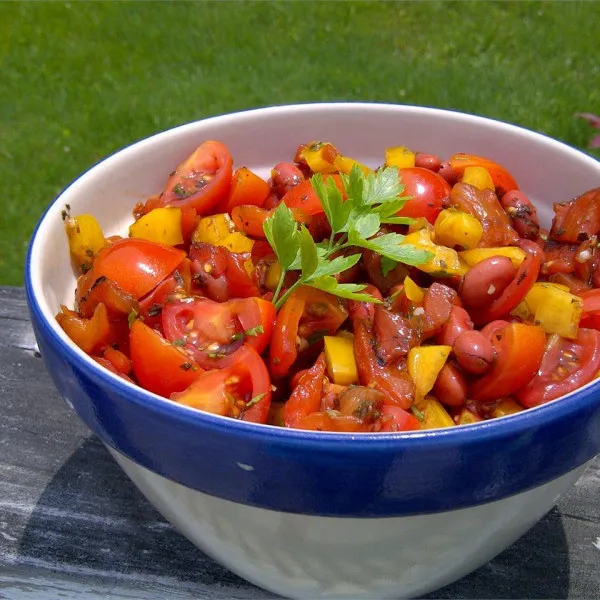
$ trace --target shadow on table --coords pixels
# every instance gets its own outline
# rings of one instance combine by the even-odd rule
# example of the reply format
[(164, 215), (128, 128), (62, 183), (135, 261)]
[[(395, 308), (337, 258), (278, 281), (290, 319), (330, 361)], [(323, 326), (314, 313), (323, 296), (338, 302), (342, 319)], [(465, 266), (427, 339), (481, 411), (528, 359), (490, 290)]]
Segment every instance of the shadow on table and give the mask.
[[(142, 580), (148, 577), (163, 577), (169, 580), (185, 582), (209, 591), (211, 586), (236, 588), (258, 598), (261, 592), (209, 558), (174, 530), (148, 502), (124, 474), (97, 438), (91, 437), (82, 444), (57, 473), (41, 495), (22, 536), (19, 549), (23, 559), (36, 559), (47, 562), (49, 556), (58, 567), (108, 577), (121, 571), (121, 565), (127, 565), (127, 571)], [(568, 549), (559, 511), (554, 509), (526, 535), (488, 564), (461, 580), (429, 595), (424, 598), (491, 598), (506, 599), (529, 598), (567, 598), (569, 587)], [(264, 592), (264, 598), (273, 596)]]

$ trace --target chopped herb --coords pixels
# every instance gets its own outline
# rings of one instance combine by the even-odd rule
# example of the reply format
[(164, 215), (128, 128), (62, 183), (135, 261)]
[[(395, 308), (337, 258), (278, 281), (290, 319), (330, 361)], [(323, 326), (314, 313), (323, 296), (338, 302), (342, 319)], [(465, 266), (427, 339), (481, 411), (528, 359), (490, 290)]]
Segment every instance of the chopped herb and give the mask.
[(153, 317), (158, 316), (162, 311), (162, 306), (156, 303), (153, 303), (148, 311), (148, 316)]
[(137, 310), (133, 309), (132, 309), (128, 316), (128, 324), (130, 328), (132, 327), (139, 314)]
[(265, 393), (261, 393), (255, 396), (249, 401), (246, 404), (245, 408), (247, 409), (256, 404), (261, 400), (267, 395), (266, 392)]
[(181, 347), (186, 345), (186, 338), (184, 337), (185, 338), (181, 338), (173, 340), (171, 343), (175, 346)]
[(181, 364), (180, 367), (182, 370), (187, 371), (191, 369), (194, 366), (192, 362), (188, 362)]
[(180, 287), (181, 286), (184, 287), (185, 285), (185, 283), (181, 275), (177, 269), (173, 272), (173, 276), (176, 281)]
[(238, 341), (243, 339), (244, 337), (244, 332), (235, 332), (231, 337), (231, 341)]
[(264, 333), (264, 329), (262, 325), (257, 326), (250, 329), (245, 332), (247, 336), (256, 336), (260, 335)]
[(411, 405), (410, 409), (414, 416), (421, 422), (425, 421), (425, 416), (423, 412), (421, 411), (414, 404), (412, 405)]
[(218, 359), (222, 358), (226, 356), (224, 353), (215, 352), (211, 352), (207, 354), (208, 357), (214, 359)]
[(183, 187), (180, 183), (179, 183), (175, 185), (173, 189), (173, 193), (180, 198), (185, 198), (189, 196), (190, 195)]

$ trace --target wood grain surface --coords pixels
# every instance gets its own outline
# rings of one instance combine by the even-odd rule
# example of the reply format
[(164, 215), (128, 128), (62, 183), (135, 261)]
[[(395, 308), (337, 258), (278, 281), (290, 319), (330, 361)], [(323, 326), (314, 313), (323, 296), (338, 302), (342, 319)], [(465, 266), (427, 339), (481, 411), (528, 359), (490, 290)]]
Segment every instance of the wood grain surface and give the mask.
[[(23, 289), (0, 286), (0, 597), (11, 600), (98, 599), (164, 599), (185, 600), (274, 598), (220, 566), (183, 538), (155, 511), (116, 465), (102, 444), (82, 424), (59, 397), (38, 354), (28, 316)], [(510, 548), (471, 575), (426, 597), (449, 599), (484, 598), (520, 599), (529, 598), (600, 598), (600, 461), (598, 457), (571, 492), (538, 524)]]

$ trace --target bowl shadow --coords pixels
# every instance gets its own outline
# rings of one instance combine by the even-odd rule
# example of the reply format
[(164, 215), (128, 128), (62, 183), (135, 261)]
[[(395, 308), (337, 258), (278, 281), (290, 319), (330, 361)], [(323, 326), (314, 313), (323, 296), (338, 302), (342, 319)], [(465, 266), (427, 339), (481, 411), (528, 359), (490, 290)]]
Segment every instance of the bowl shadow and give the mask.
[[(210, 597), (211, 591), (235, 590), (245, 597), (270, 598), (276, 597), (248, 583), (208, 557), (177, 532), (149, 503), (117, 465), (97, 437), (93, 436), (84, 441), (62, 466), (45, 488), (29, 518), (18, 547), (19, 554), (25, 561), (38, 560), (54, 564), (59, 568), (96, 574), (100, 577), (117, 577), (121, 574), (143, 581), (149, 578), (158, 578), (177, 589), (178, 583), (191, 592), (189, 598)], [(559, 510), (553, 509), (546, 517), (514, 544), (489, 563), (462, 579), (422, 598), (427, 599), (449, 599), (492, 598), (503, 599), (567, 597), (569, 589), (569, 559), (567, 542)]]

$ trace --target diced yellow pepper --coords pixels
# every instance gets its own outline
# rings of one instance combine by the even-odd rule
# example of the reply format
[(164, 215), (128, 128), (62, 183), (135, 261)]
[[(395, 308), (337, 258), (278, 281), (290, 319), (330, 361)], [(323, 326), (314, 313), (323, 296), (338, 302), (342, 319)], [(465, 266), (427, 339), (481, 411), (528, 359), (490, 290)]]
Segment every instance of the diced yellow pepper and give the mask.
[(270, 291), (275, 291), (279, 283), (281, 277), (282, 271), (281, 267), (278, 261), (274, 261), (274, 262), (270, 264), (267, 270), (265, 277), (265, 285)]
[(415, 397), (418, 401), (423, 398), (430, 392), (434, 385), (439, 373), (446, 361), (452, 348), (448, 345), (431, 345), (414, 347), (409, 350), (407, 364), (408, 372), (415, 385)]
[(583, 303), (580, 297), (570, 293), (569, 288), (563, 285), (546, 282), (536, 282), (531, 288), (521, 303), (513, 310), (513, 314), (524, 320), (532, 320), (537, 324), (547, 333), (551, 334), (555, 333), (563, 337), (573, 339), (577, 337), (579, 323), (583, 308)]
[(343, 156), (340, 154), (338, 154), (335, 159), (333, 164), (336, 170), (341, 173), (349, 175), (354, 165), (357, 165), (362, 170), (363, 174), (367, 175), (373, 171), (370, 168), (362, 163), (351, 158)]
[(415, 402), (416, 408), (422, 413), (423, 417), (422, 421), (420, 423), (422, 429), (433, 429), (451, 427), (455, 425), (455, 423), (446, 410), (438, 400), (430, 396), (428, 396)]
[(404, 285), (404, 291), (407, 299), (411, 301), (411, 302), (420, 303), (423, 301), (424, 296), (424, 292), (421, 287), (416, 284), (413, 279), (408, 276), (406, 276), (403, 283)]
[(499, 402), (492, 412), (492, 416), (495, 418), (506, 416), (520, 412), (525, 409), (512, 398), (505, 398)]
[(230, 252), (239, 253), (246, 253), (251, 251), (254, 245), (254, 241), (241, 232), (235, 231), (216, 243), (214, 245), (226, 247)]
[(504, 256), (508, 258), (512, 261), (515, 268), (519, 267), (525, 257), (525, 252), (517, 247), (507, 246), (505, 247), (477, 248), (461, 251), (458, 253), (461, 259), (470, 267), (471, 267), (488, 258), (496, 256)]
[(482, 421), (482, 418), (477, 415), (468, 409), (467, 408), (463, 408), (455, 420), (456, 425), (465, 425), (475, 423)]
[(155, 208), (143, 216), (130, 226), (129, 231), (129, 236), (133, 238), (140, 238), (155, 242), (173, 246), (178, 245), (183, 243), (181, 227), (181, 209), (173, 207), (166, 207), (164, 208)]
[(431, 232), (425, 228), (405, 236), (402, 245), (409, 244), (413, 245), (418, 249), (429, 251), (433, 254), (433, 257), (424, 263), (415, 266), (420, 270), (440, 277), (461, 276), (465, 274), (467, 270), (467, 266), (459, 259), (459, 255), (454, 249), (444, 246), (436, 245), (431, 239)]
[(404, 146), (397, 146), (395, 147), (389, 147), (385, 149), (385, 167), (394, 166), (400, 169), (405, 168), (411, 168), (415, 166), (415, 153)]
[(310, 168), (315, 173), (320, 173), (325, 174), (337, 172), (337, 168), (334, 164), (335, 157), (340, 154), (335, 147), (330, 143), (316, 142), (312, 142), (302, 150), (302, 156)]
[(477, 218), (465, 212), (453, 209), (445, 209), (440, 212), (434, 224), (435, 237), (436, 243), (451, 247), (458, 246), (467, 249), (476, 248), (480, 242), (483, 234), (483, 227)]
[(73, 258), (82, 269), (89, 268), (95, 255), (107, 244), (102, 230), (95, 217), (89, 214), (84, 214), (76, 217), (67, 216), (65, 219), (65, 228), (68, 239), (70, 252)]
[(489, 172), (486, 168), (479, 166), (469, 166), (464, 168), (463, 176), (461, 182), (472, 185), (480, 190), (488, 189), (495, 190), (495, 186), (492, 178)]
[(217, 214), (200, 219), (193, 234), (192, 239), (195, 242), (217, 245), (235, 230), (234, 224), (230, 217), (226, 212), (221, 214)]
[(433, 237), (434, 233), (434, 227), (426, 218), (422, 217), (413, 218), (411, 223), (408, 226), (408, 233), (413, 233), (425, 229), (430, 232)]
[(354, 351), (353, 339), (343, 336), (324, 336), (324, 343), (325, 357), (327, 366), (328, 374), (335, 384), (344, 385), (351, 385), (358, 382), (358, 374)]

